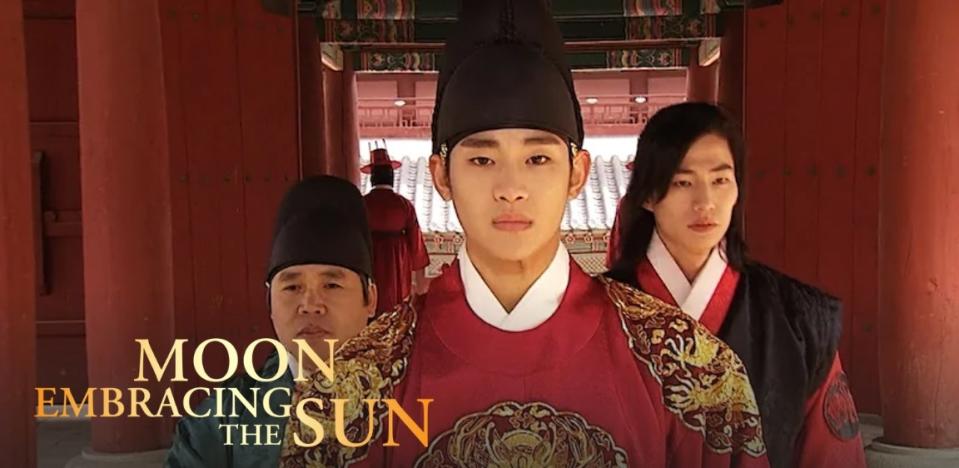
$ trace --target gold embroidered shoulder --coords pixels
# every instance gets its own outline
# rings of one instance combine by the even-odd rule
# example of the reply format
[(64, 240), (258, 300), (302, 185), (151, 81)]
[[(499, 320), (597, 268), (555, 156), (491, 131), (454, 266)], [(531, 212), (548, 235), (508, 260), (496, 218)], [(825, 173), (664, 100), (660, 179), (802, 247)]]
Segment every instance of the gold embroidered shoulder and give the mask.
[(627, 285), (601, 276), (609, 296), (619, 312), (621, 320), (634, 356), (648, 367), (651, 373), (661, 383), (665, 407), (680, 419), (685, 426), (703, 436), (707, 447), (719, 453), (744, 452), (755, 457), (765, 453), (759, 410), (744, 367), (737, 355), (703, 326), (680, 310)]
[[(334, 356), (335, 382), (330, 382), (321, 374), (311, 375), (305, 382), (296, 382), (293, 394), (290, 419), (288, 418), (279, 466), (287, 468), (313, 467), (342, 467), (363, 459), (367, 455), (368, 443), (358, 447), (348, 447), (337, 442), (334, 430), (334, 399), (348, 399), (343, 416), (346, 437), (353, 442), (366, 439), (371, 419), (374, 423), (372, 440), (376, 440), (382, 429), (381, 419), (384, 413), (371, 417), (369, 406), (363, 403), (365, 399), (382, 400), (392, 398), (394, 389), (405, 375), (412, 346), (416, 315), (413, 304), (408, 301), (373, 321), (356, 337), (343, 343)], [(315, 433), (299, 419), (295, 413), (298, 403), (308, 397), (324, 402), (321, 410), (313, 404), (304, 407), (308, 415), (320, 423), (324, 433), (323, 443), (311, 448), (301, 447), (294, 443), (293, 435), (298, 433), (302, 441), (315, 441)]]

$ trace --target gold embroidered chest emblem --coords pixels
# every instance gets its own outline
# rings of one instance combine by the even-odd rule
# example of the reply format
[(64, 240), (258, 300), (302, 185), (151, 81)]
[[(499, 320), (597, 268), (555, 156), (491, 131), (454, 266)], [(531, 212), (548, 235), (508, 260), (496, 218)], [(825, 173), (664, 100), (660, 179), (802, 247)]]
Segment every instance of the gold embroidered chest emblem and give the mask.
[(581, 416), (575, 413), (558, 411), (546, 404), (537, 402), (532, 403), (502, 402), (482, 413), (476, 413), (461, 417), (453, 428), (435, 437), (426, 453), (421, 456), (415, 466), (419, 468), (462, 467), (515, 468), (552, 467), (624, 467), (628, 465), (625, 451), (617, 447), (611, 435), (602, 429), (591, 425)]

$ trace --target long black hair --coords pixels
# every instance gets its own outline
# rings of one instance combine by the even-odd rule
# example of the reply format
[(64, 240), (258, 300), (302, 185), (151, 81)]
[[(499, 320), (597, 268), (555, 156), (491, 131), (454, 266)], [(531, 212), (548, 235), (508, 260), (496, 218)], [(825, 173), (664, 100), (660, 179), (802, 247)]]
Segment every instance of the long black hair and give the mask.
[(616, 280), (636, 285), (636, 266), (646, 255), (655, 227), (655, 218), (653, 213), (642, 206), (647, 200), (660, 201), (666, 196), (673, 178), (689, 149), (696, 140), (707, 134), (714, 134), (725, 139), (733, 156), (735, 179), (739, 188), (739, 196), (733, 208), (730, 225), (724, 237), (726, 258), (729, 265), (738, 271), (742, 271), (746, 258), (746, 247), (743, 235), (744, 166), (745, 146), (740, 127), (732, 117), (720, 108), (709, 103), (689, 102), (663, 108), (650, 118), (639, 138), (629, 185), (620, 207), (621, 243), (615, 253), (616, 261), (606, 275)]

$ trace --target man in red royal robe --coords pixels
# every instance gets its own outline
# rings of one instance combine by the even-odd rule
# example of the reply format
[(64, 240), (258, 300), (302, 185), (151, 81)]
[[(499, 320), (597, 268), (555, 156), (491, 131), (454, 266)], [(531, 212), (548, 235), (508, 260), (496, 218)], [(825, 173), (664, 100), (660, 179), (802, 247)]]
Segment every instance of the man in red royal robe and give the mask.
[[(740, 315), (748, 300), (741, 289), (737, 300), (737, 290), (740, 285), (740, 273), (729, 267), (717, 252), (713, 254), (692, 284), (683, 276), (677, 274), (678, 268), (657, 235), (646, 258), (637, 269), (637, 281), (641, 290), (695, 317), (712, 333), (722, 338), (728, 336), (731, 330), (722, 330), (727, 320), (733, 307)], [(806, 468), (825, 467), (852, 468), (865, 466), (863, 448), (856, 420), (856, 410), (849, 394), (848, 384), (838, 354), (835, 354), (818, 387), (805, 400), (802, 410), (804, 423), (795, 445), (796, 466)]]
[[(664, 312), (661, 304), (618, 283), (603, 283), (585, 274), (556, 239), (555, 255), (546, 270), (511, 311), (505, 312), (471, 261), (466, 248), (435, 282), (422, 304), (408, 375), (394, 395), (411, 414), (420, 415), (418, 398), (433, 398), (429, 413), (430, 445), (426, 451), (408, 430), (398, 431), (397, 447), (386, 451), (374, 446), (366, 463), (373, 466), (661, 466), (686, 467), (765, 466), (758, 418), (740, 412), (753, 406), (745, 375), (727, 370), (736, 365), (734, 355), (675, 311)], [(695, 344), (696, 350), (674, 348)]]
[(711, 104), (687, 103), (664, 109), (650, 119), (639, 140), (630, 189), (621, 203), (618, 226), (628, 234), (612, 252), (617, 257), (608, 276), (625, 281), (660, 300), (677, 307), (729, 345), (744, 362), (759, 403), (770, 461), (774, 467), (847, 468), (866, 467), (855, 407), (837, 351), (841, 324), (839, 300), (746, 257), (740, 230), (743, 224), (739, 188), (742, 179), (743, 143), (737, 126), (724, 112)]
[(392, 160), (384, 147), (371, 151), (371, 163), (361, 167), (361, 171), (370, 175), (372, 190), (364, 196), (373, 242), (374, 276), (379, 292), (377, 315), (390, 310), (414, 293), (423, 294), (428, 286), (425, 270), (430, 261), (413, 204), (408, 200), (394, 191), (394, 170), (402, 166), (399, 161)]
[[(622, 283), (588, 276), (572, 259), (561, 242), (560, 224), (568, 201), (579, 194), (589, 174), (589, 153), (581, 149), (584, 133), (571, 75), (562, 52), (562, 40), (543, 0), (465, 0), (454, 35), (446, 45), (444, 69), (440, 73), (433, 129), (434, 154), (430, 161), (434, 185), (443, 198), (453, 202), (466, 239), (455, 261), (436, 278), (425, 296), (379, 317), (360, 337), (340, 348), (335, 383), (315, 381), (297, 386), (293, 402), (323, 400), (323, 408), (307, 407), (308, 414), (322, 422), (326, 435), (335, 432), (335, 414), (328, 401), (395, 398), (410, 417), (423, 426), (423, 399), (430, 399), (424, 440), (385, 413), (360, 405), (349, 411), (340, 430), (360, 446), (346, 446), (331, 439), (309, 449), (287, 440), (281, 458), (283, 466), (512, 467), (511, 466), (768, 467), (758, 408), (741, 362), (727, 346), (682, 312)], [(300, 434), (312, 440), (302, 418), (290, 418), (287, 435)]]

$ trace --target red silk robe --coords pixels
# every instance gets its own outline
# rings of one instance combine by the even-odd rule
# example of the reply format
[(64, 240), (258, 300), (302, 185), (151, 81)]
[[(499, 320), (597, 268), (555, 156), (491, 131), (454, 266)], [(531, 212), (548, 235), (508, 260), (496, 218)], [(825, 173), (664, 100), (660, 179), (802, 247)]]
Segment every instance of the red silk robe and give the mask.
[(768, 467), (757, 404), (742, 364), (731, 350), (686, 314), (626, 285), (601, 278), (590, 278), (571, 259), (569, 284), (556, 312), (539, 326), (523, 332), (507, 332), (486, 324), (469, 308), (456, 262), (432, 283), (429, 293), (414, 305), (408, 302), (376, 319), (356, 338), (345, 342), (337, 353), (337, 376), (334, 385), (322, 385), (314, 380), (296, 385), (292, 406), (309, 397), (327, 402), (321, 409), (306, 408), (331, 434), (333, 415), (329, 402), (336, 397), (351, 400), (395, 398), (415, 422), (422, 423), (422, 406), (417, 399), (430, 398), (426, 447), (400, 422), (394, 433), (397, 447), (384, 447), (388, 432), (383, 410), (371, 416), (364, 407), (348, 415), (344, 431), (357, 441), (372, 431), (373, 443), (349, 448), (330, 440), (310, 449), (293, 444), (293, 434), (310, 434), (298, 417), (289, 418), (280, 465), (287, 467), (324, 466), (389, 466), (394, 467), (531, 466)]
[[(680, 311), (624, 285), (588, 276), (570, 259), (570, 282), (558, 310), (544, 323), (526, 332), (507, 332), (486, 324), (468, 307), (457, 263), (446, 268), (414, 312), (408, 305), (378, 318), (359, 340), (370, 340), (383, 331), (390, 331), (389, 337), (369, 342), (382, 350), (357, 352), (347, 343), (339, 357), (359, 356), (359, 363), (373, 361), (372, 365), (352, 363), (338, 380), (379, 384), (373, 393), (392, 395), (417, 422), (422, 420), (421, 398), (430, 398), (427, 448), (403, 426), (394, 433), (399, 447), (383, 447), (385, 422), (379, 417), (375, 443), (344, 453), (334, 442), (308, 451), (286, 443), (283, 466), (306, 466), (305, 460), (323, 460), (330, 466), (354, 462), (356, 466), (545, 466), (768, 467), (757, 406), (742, 365), (731, 350)], [(328, 398), (356, 391), (345, 387), (326, 395), (316, 385), (298, 386), (293, 400), (308, 397)], [(347, 426), (357, 434), (366, 434), (366, 419), (359, 417)], [(381, 358), (364, 361), (367, 356), (391, 356), (393, 360), (384, 364)], [(292, 418), (287, 434), (300, 430)], [(364, 375), (355, 379), (350, 372)]]
[[(805, 401), (805, 421), (795, 447), (795, 466), (802, 468), (865, 468), (864, 452), (860, 433), (844, 433), (849, 429), (835, 422), (842, 417), (841, 412), (848, 410), (852, 404), (846, 380), (838, 354), (836, 354), (826, 378), (814, 393)], [(739, 282), (740, 274), (727, 266), (699, 322), (714, 334), (718, 334), (730, 310)], [(637, 282), (643, 291), (671, 305), (677, 305), (669, 290), (647, 258), (637, 266)], [(850, 410), (856, 411), (853, 405)]]

